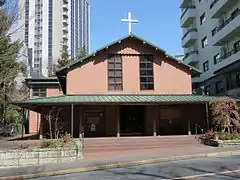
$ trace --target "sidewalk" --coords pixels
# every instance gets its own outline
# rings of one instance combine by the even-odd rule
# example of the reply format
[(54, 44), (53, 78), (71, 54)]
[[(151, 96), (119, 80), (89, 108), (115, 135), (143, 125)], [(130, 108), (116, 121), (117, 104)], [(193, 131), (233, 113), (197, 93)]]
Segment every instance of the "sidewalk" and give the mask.
[[(162, 162), (178, 160), (194, 158), (204, 158), (217, 156), (240, 155), (240, 149), (234, 148), (229, 149), (223, 148), (209, 148), (177, 149), (168, 148), (162, 151), (150, 153), (134, 154), (126, 156), (119, 156), (115, 158), (110, 158), (95, 160), (83, 160), (75, 162), (66, 163), (50, 164), (39, 165), (26, 167), (7, 169), (0, 169), (0, 179), (26, 178), (32, 178), (50, 176), (62, 174), (67, 174), (71, 173), (91, 171), (95, 170), (99, 170), (108, 168), (123, 167), (137, 165)], [(101, 156), (101, 154), (98, 155)]]

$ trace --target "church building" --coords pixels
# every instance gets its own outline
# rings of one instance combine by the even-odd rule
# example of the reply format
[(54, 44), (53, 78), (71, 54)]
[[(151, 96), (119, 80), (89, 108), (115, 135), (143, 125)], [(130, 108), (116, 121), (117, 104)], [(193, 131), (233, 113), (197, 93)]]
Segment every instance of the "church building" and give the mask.
[(164, 50), (141, 38), (135, 35), (131, 34), (110, 44), (83, 58), (73, 62), (62, 68), (56, 73), (56, 77), (39, 79), (27, 79), (26, 82), (30, 90), (30, 99), (12, 103), (29, 111), (28, 118), (29, 133), (46, 136), (48, 128), (48, 123), (46, 119), (53, 108), (59, 109), (59, 121), (64, 123), (64, 131), (70, 133), (76, 138), (83, 133), (85, 137), (108, 137), (137, 136), (178, 135), (185, 135), (195, 133), (196, 124), (205, 129), (208, 129), (210, 124), (208, 108), (208, 103), (217, 97), (196, 95), (192, 95), (192, 82), (191, 77), (197, 76), (201, 73), (196, 69), (169, 55)]

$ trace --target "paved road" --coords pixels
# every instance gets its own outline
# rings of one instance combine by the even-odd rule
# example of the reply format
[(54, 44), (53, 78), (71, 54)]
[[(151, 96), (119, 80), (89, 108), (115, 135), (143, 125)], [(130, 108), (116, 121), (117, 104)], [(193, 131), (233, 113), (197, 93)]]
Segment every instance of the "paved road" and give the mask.
[(74, 174), (41, 178), (33, 180), (91, 180), (132, 180), (167, 179), (182, 179), (213, 180), (217, 180), (221, 179), (226, 180), (235, 180), (240, 179), (240, 156), (233, 156), (229, 157), (224, 157), (212, 158), (189, 160), (185, 160), (165, 163), (144, 165), (140, 166), (114, 169), (110, 169), (99, 171), (90, 172)]

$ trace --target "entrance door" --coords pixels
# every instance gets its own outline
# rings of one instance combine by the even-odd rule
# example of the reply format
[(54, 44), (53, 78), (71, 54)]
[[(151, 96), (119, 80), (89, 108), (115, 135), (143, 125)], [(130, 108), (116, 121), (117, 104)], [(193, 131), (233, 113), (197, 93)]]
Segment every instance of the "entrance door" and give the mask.
[(105, 135), (105, 125), (104, 116), (103, 112), (85, 112), (84, 115), (84, 131), (85, 137), (101, 137)]
[(120, 131), (121, 135), (125, 135), (129, 136), (136, 135), (140, 135), (144, 134), (144, 121), (145, 119), (144, 106), (121, 106), (120, 109)]

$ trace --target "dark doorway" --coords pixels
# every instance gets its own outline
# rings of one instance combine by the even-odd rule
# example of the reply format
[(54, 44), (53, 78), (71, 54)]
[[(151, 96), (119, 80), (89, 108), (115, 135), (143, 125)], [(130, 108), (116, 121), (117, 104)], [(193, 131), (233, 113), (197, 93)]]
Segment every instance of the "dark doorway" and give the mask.
[(120, 130), (121, 136), (125, 136), (123, 135), (129, 136), (140, 135), (144, 135), (145, 115), (145, 110), (144, 106), (121, 106), (120, 109)]
[(101, 137), (105, 136), (105, 122), (104, 113), (102, 112), (94, 112), (89, 111), (91, 112), (85, 112), (84, 115), (84, 131), (85, 137)]

